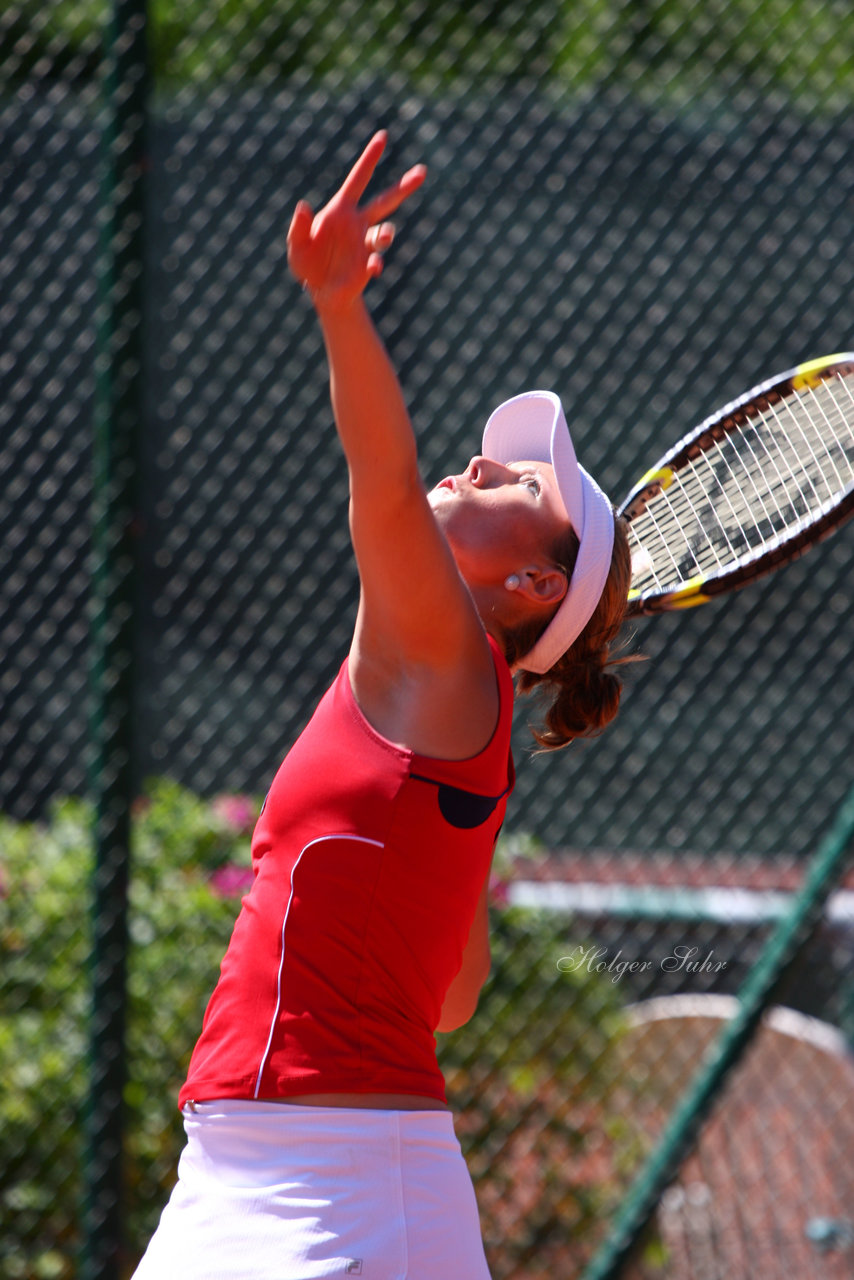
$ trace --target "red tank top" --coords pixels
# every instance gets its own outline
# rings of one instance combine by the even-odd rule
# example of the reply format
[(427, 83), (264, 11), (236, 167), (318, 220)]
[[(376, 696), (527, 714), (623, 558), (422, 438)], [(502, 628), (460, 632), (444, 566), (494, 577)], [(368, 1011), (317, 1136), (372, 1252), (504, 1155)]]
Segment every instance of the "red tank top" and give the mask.
[(434, 1033), (447, 989), (457, 972), (514, 778), (510, 744), (513, 695), (511, 675), (498, 648), (490, 638), (499, 686), (499, 719), (491, 740), (479, 755), (459, 762), (422, 757), (385, 739), (372, 728), (358, 708), (350, 686), (347, 661), (277, 773), (254, 832), (251, 852), (256, 879), (240, 911), (179, 1100), (270, 1098), (317, 1092), (410, 1093), (445, 1100), (444, 1082), (436, 1060)]

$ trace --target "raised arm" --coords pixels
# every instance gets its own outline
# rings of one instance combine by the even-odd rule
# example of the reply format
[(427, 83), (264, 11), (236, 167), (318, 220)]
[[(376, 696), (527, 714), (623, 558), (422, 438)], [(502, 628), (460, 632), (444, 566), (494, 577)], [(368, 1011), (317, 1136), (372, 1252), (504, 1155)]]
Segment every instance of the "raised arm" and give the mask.
[(382, 271), (382, 253), (391, 244), (394, 229), (386, 219), (422, 184), (426, 171), (418, 165), (378, 196), (359, 205), (386, 144), (384, 132), (373, 138), (335, 196), (316, 216), (304, 201), (297, 206), (289, 234), (289, 259), (293, 273), (307, 287), (320, 320), (329, 362), (333, 412), (349, 469), (351, 533), (361, 581), (361, 602), (351, 653), (350, 678), (361, 706), (378, 731), (423, 753), (460, 758), (479, 751), (493, 730), (497, 713), (497, 691), (486, 638), (471, 597), (430, 509), (418, 469), (415, 440), (397, 377), (361, 297), (368, 282)]

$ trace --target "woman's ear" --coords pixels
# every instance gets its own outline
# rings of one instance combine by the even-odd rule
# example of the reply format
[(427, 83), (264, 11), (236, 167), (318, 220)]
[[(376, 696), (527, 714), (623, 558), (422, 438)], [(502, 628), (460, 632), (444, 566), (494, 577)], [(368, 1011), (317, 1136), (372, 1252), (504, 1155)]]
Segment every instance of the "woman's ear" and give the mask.
[(564, 597), (568, 588), (568, 580), (564, 571), (554, 566), (528, 566), (518, 575), (519, 583), (518, 587), (514, 588), (517, 594), (541, 606), (552, 606), (558, 604)]

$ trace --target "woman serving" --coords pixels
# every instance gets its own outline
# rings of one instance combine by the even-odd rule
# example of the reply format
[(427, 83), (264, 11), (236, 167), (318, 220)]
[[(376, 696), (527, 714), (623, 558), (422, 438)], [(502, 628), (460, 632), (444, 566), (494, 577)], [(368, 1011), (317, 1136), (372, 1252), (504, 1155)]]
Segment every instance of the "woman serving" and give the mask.
[(180, 1097), (188, 1136), (175, 1190), (137, 1273), (138, 1279), (281, 1280), (360, 1274), (380, 1280), (483, 1280), (487, 1275), (473, 1191), (454, 1131), (435, 1051), (434, 1032), (452, 1030), (470, 1018), (489, 969), (487, 886), (493, 850), (513, 782), (510, 736), (514, 692), (541, 686), (551, 697), (537, 740), (547, 750), (602, 729), (617, 712), (620, 681), (605, 668), (624, 614), (631, 570), (625, 533), (603, 492), (577, 463), (559, 399), (548, 392), (529, 392), (499, 406), (486, 424), (481, 455), (427, 493), (419, 476), (414, 436), (397, 379), (362, 298), (394, 236), (388, 218), (424, 181), (419, 165), (379, 196), (362, 201), (386, 142), (383, 132), (373, 138), (338, 192), (318, 215), (300, 201), (287, 238), (291, 270), (309, 293), (319, 318), (328, 356), (334, 416), (350, 477), (350, 526), (362, 591), (349, 657), (273, 781), (252, 839), (254, 885), (242, 905)]

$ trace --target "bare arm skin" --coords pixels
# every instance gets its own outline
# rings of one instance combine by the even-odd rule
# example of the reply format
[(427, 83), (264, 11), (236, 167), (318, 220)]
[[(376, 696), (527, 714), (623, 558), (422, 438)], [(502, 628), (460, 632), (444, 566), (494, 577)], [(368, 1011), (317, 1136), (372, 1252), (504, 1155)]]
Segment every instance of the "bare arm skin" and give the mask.
[(491, 961), (488, 912), (488, 890), (489, 878), (488, 874), (482, 889), (459, 971), (448, 990), (443, 1005), (437, 1031), (448, 1032), (456, 1029), (469, 1020), (475, 1011), (480, 991), (489, 974)]
[(386, 143), (384, 133), (375, 135), (338, 192), (317, 215), (300, 201), (288, 236), (290, 268), (309, 290), (320, 321), (329, 362), (333, 413), (349, 469), (351, 534), (361, 581), (361, 599), (350, 655), (350, 678), (354, 693), (367, 718), (381, 734), (422, 754), (457, 760), (480, 752), (494, 730), (499, 709), (496, 680), (485, 631), (448, 546), (432, 515), (418, 470), (415, 440), (396, 374), (363, 302), (362, 291), (382, 267), (381, 251), (390, 245), (394, 229), (384, 220), (422, 184), (426, 171), (419, 165), (378, 196), (359, 205)]

